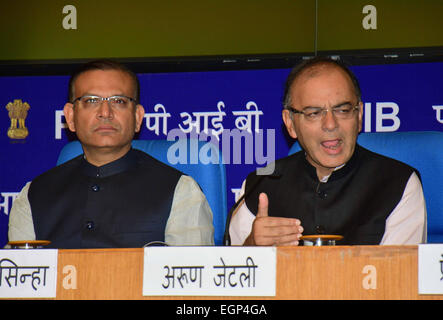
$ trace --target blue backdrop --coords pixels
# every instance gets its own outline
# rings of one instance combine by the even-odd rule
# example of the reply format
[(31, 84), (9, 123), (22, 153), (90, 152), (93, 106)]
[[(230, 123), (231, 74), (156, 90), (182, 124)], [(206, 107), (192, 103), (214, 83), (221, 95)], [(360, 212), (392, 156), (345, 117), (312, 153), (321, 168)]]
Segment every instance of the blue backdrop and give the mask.
[[(175, 130), (188, 131), (191, 121), (194, 134), (206, 131), (214, 135), (206, 140), (218, 144), (225, 157), (228, 189), (228, 208), (235, 202), (235, 193), (248, 173), (277, 158), (286, 156), (292, 142), (287, 136), (281, 122), (281, 101), (285, 79), (290, 69), (270, 69), (265, 70), (197, 72), (139, 74), (141, 86), (141, 103), (147, 112), (139, 139), (164, 139)], [(0, 77), (0, 144), (1, 148), (0, 165), (0, 247), (6, 243), (8, 216), (14, 196), (19, 192), (26, 182), (55, 165), (59, 152), (69, 139), (62, 114), (62, 110), (67, 98), (68, 76), (34, 76), (30, 77)], [(443, 62), (429, 63), (356, 66), (352, 67), (360, 81), (365, 108), (363, 132), (385, 131), (443, 131), (443, 83), (440, 78), (443, 73)], [(21, 140), (8, 138), (7, 131), (11, 124), (6, 105), (18, 98), (30, 105), (25, 123), (30, 135)], [(223, 131), (242, 135), (242, 145), (226, 144), (227, 140), (221, 133)], [(263, 145), (263, 151), (257, 146)]]

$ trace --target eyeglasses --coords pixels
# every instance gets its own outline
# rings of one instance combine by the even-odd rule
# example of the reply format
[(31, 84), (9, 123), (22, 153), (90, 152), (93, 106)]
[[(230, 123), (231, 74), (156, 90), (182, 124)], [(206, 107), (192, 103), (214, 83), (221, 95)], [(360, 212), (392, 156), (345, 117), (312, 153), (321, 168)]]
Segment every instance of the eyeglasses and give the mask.
[(108, 97), (106, 98), (98, 96), (92, 95), (86, 95), (77, 98), (72, 101), (72, 105), (73, 104), (78, 101), (86, 109), (92, 109), (97, 107), (101, 105), (104, 101), (108, 101), (109, 105), (113, 108), (118, 109), (124, 109), (129, 106), (131, 102), (136, 102), (136, 100), (130, 97), (119, 95)]
[(359, 110), (359, 106), (354, 106), (350, 103), (345, 103), (330, 108), (312, 107), (305, 107), (302, 111), (295, 109), (291, 107), (286, 107), (286, 109), (295, 114), (302, 114), (306, 120), (314, 122), (319, 120), (323, 118), (326, 114), (328, 110), (331, 110), (332, 114), (338, 119), (344, 120), (352, 118), (355, 110)]

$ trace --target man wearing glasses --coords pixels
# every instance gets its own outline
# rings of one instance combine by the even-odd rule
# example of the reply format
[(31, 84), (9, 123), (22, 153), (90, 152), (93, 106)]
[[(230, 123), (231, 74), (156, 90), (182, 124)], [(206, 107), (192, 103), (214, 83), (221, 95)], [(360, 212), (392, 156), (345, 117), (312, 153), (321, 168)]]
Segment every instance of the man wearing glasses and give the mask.
[(51, 240), (51, 247), (62, 248), (139, 247), (152, 243), (165, 243), (169, 245), (213, 245), (212, 213), (205, 197), (194, 180), (178, 171), (131, 147), (132, 138), (140, 129), (144, 115), (144, 108), (139, 103), (139, 84), (136, 75), (124, 66), (112, 61), (95, 61), (85, 65), (72, 76), (69, 83), (69, 101), (63, 109), (69, 129), (75, 132), (83, 148), (83, 155), (54, 168), (39, 176), (25, 186), (14, 203), (10, 215), (8, 236), (10, 241), (25, 240)]
[(279, 176), (259, 176), (253, 171), (242, 185), (246, 199), (234, 215), (230, 224), (230, 236), (232, 245), (298, 245), (301, 235), (326, 234), (343, 235), (343, 240), (339, 244), (416, 244), (426, 241), (426, 212), (421, 183), (414, 169), (402, 163), (371, 152), (356, 144), (357, 136), (362, 127), (363, 105), (358, 81), (351, 71), (340, 63), (331, 59), (319, 57), (303, 62), (292, 70), (287, 79), (282, 114), (283, 120), (290, 136), (297, 139), (303, 151), (276, 161), (275, 166)]

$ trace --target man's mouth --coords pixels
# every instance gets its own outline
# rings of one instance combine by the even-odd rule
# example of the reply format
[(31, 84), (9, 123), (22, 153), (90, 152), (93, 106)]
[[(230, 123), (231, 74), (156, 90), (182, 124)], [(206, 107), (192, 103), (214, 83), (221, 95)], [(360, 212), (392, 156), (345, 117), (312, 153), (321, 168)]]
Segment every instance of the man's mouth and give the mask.
[(113, 132), (118, 130), (114, 127), (109, 125), (101, 125), (103, 126), (99, 126), (93, 131), (100, 132)]
[(332, 149), (336, 148), (341, 145), (342, 141), (339, 139), (333, 139), (335, 140), (330, 140), (322, 141), (321, 143), (323, 147)]
[(343, 145), (343, 141), (340, 139), (335, 139), (333, 140), (326, 140), (321, 142), (322, 147), (325, 148), (325, 151), (330, 154), (335, 154), (341, 151), (341, 149)]

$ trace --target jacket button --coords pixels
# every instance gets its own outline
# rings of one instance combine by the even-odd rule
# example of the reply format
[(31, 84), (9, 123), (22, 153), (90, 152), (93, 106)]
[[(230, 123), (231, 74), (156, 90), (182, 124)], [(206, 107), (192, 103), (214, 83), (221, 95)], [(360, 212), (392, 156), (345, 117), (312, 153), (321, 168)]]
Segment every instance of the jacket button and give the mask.
[(318, 194), (318, 196), (322, 199), (326, 199), (327, 197), (327, 193), (323, 191), (319, 191)]
[(101, 188), (97, 185), (93, 185), (91, 188), (94, 192), (98, 192), (100, 189)]
[(90, 230), (94, 229), (95, 225), (93, 221), (87, 221), (86, 224), (86, 229), (89, 230)]
[(319, 225), (318, 224), (315, 228), (317, 234), (325, 234), (325, 228), (323, 226)]

